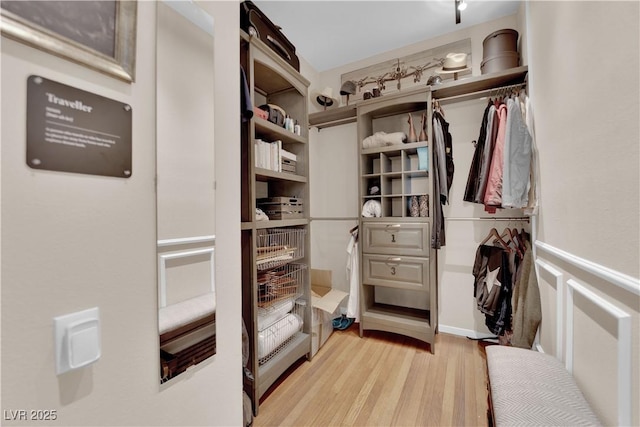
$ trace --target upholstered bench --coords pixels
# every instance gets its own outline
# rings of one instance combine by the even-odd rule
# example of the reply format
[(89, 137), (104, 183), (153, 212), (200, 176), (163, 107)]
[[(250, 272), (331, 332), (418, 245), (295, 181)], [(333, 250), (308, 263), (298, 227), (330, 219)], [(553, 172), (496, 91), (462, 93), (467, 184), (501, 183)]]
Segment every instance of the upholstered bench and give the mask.
[(555, 357), (543, 353), (519, 348), (495, 345), (486, 347), (489, 382), (491, 420), (494, 426), (570, 426), (591, 426), (602, 425), (588, 404), (571, 375)]

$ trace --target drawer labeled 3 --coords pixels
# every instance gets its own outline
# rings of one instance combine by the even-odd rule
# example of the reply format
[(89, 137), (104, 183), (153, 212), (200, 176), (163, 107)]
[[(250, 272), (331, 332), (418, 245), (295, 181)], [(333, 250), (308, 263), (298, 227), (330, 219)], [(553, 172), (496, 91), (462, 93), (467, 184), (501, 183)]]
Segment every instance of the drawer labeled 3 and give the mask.
[(428, 282), (429, 259), (425, 258), (398, 256), (371, 255), (363, 254), (363, 284), (401, 288), (405, 289), (424, 290), (428, 290)]
[(364, 231), (362, 240), (364, 253), (417, 256), (429, 256), (429, 223), (397, 223), (375, 222), (366, 222), (364, 225)]

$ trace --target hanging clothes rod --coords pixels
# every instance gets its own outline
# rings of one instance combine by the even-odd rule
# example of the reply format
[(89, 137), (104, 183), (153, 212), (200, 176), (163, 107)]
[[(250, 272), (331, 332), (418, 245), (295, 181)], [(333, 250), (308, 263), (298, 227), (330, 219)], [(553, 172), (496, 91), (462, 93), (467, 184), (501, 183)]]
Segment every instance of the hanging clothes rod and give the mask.
[(493, 96), (493, 94), (497, 94), (514, 89), (523, 89), (528, 85), (524, 82), (521, 83), (497, 87), (469, 93), (447, 97), (439, 98), (434, 98), (434, 101), (438, 101), (442, 103), (456, 102), (480, 98), (488, 96)]
[(513, 221), (530, 222), (530, 217), (445, 217), (445, 221)]

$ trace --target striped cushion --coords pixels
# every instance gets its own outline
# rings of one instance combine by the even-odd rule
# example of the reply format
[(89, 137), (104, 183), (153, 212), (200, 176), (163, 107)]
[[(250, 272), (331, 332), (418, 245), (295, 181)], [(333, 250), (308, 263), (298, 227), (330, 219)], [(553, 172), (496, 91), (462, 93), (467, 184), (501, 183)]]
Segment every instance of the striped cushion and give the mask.
[(553, 356), (525, 349), (501, 346), (488, 346), (486, 352), (493, 411), (496, 426), (559, 426), (595, 426), (601, 424), (571, 376), (561, 363)]

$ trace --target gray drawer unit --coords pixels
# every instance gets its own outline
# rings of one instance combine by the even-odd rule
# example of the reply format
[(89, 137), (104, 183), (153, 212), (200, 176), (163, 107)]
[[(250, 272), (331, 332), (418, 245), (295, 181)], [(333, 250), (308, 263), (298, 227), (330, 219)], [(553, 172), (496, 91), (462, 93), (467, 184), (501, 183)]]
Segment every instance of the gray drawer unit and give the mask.
[(370, 285), (392, 287), (405, 289), (422, 290), (428, 290), (429, 282), (429, 259), (414, 257), (377, 255), (363, 254), (363, 284)]
[(362, 241), (364, 253), (413, 256), (428, 257), (430, 248), (429, 222), (417, 223), (372, 222), (364, 222), (363, 232), (364, 230)]

